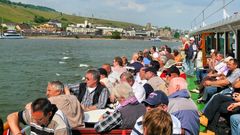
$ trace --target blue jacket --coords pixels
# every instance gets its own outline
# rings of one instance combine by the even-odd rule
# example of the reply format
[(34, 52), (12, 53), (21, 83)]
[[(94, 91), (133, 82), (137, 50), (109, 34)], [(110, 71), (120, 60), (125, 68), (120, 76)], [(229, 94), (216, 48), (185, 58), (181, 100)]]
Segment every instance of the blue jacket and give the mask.
[(172, 114), (178, 118), (180, 120), (182, 128), (185, 130), (185, 135), (198, 135), (199, 133), (199, 127), (200, 125), (198, 112), (197, 107), (190, 97), (188, 90), (184, 89), (185, 90), (180, 90), (170, 95), (169, 96), (168, 112)]

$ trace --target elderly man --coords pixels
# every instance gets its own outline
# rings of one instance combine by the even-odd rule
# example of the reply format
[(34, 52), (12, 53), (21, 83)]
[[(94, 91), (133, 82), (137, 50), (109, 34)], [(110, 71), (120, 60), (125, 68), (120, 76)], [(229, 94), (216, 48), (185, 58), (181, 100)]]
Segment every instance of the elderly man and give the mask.
[(133, 88), (133, 92), (135, 96), (139, 102), (140, 103), (145, 99), (146, 95), (145, 91), (142, 85), (139, 84), (135, 82), (134, 77), (130, 72), (125, 72), (121, 74), (120, 79), (121, 82), (126, 82)]
[[(146, 88), (144, 89), (147, 90), (149, 89), (147, 88), (146, 87), (147, 84), (151, 86), (153, 89), (154, 90), (161, 90), (165, 92), (167, 94), (168, 94), (166, 84), (166, 82), (158, 76), (157, 77), (157, 72), (155, 68), (153, 67), (149, 67), (145, 69), (145, 76), (146, 80), (148, 80), (146, 84), (142, 87)], [(149, 94), (148, 92), (150, 91), (146, 91), (146, 97), (152, 92), (151, 90)]]
[(135, 123), (137, 119), (145, 113), (145, 109), (144, 105), (140, 104), (137, 100), (130, 85), (129, 84), (124, 82), (124, 83), (117, 84), (113, 90), (113, 93), (120, 105), (113, 113), (106, 112), (102, 117), (98, 123), (96, 123), (94, 127), (97, 132), (106, 132), (111, 130), (115, 128), (119, 128), (124, 129), (133, 128)]
[(67, 119), (63, 112), (59, 110), (56, 106), (57, 105), (51, 104), (51, 102), (46, 98), (37, 98), (31, 105), (31, 111), (28, 109), (19, 112), (15, 112), (9, 115), (8, 114), (7, 120), (13, 134), (16, 135), (22, 135), (19, 125), (20, 121), (21, 123), (30, 125), (31, 129), (31, 134), (38, 135), (48, 134), (57, 135), (71, 135), (71, 129), (70, 127)]
[(229, 73), (225, 76), (220, 77), (219, 79), (215, 81), (211, 81), (209, 80), (205, 81), (203, 85), (206, 86), (204, 90), (204, 92), (202, 98), (199, 99), (200, 102), (205, 102), (209, 100), (212, 96), (214, 94), (221, 91), (222, 94), (231, 94), (233, 90), (232, 87), (229, 87), (232, 83), (236, 81), (240, 76), (240, 69), (238, 67), (238, 61), (236, 59), (232, 59), (228, 62), (227, 66), (229, 70)]
[[(107, 100), (109, 96), (109, 93), (107, 88), (100, 83), (100, 74), (98, 70), (94, 69), (91, 69), (87, 71), (85, 77), (85, 83), (80, 83), (79, 85), (71, 86), (69, 87), (70, 91), (74, 93), (76, 95), (84, 110), (85, 111), (95, 110), (98, 109), (102, 109), (106, 107)], [(65, 90), (68, 91), (68, 89)]]
[(168, 112), (172, 114), (178, 118), (180, 120), (182, 128), (182, 134), (189, 135), (197, 135), (199, 132), (199, 117), (197, 107), (194, 102), (190, 99), (190, 97), (189, 93), (187, 89), (187, 84), (186, 80), (180, 77), (175, 77), (177, 78), (174, 78), (170, 81), (168, 89), (169, 95), (169, 99)]
[(46, 94), (48, 98), (51, 103), (56, 105), (66, 116), (68, 120), (70, 125), (72, 128), (84, 126), (83, 117), (84, 119), (83, 110), (80, 103), (76, 97), (77, 96), (71, 95), (65, 95), (64, 92), (64, 85), (59, 81), (52, 81), (48, 83)]
[[(164, 92), (160, 91), (155, 91), (151, 93), (147, 99), (142, 102), (145, 106), (146, 108), (146, 112), (148, 112), (154, 109), (162, 110), (167, 112), (168, 106), (169, 101), (167, 96)], [(142, 135), (143, 133), (143, 127), (142, 123), (143, 117), (142, 115), (141, 117), (139, 117), (132, 131), (131, 135)], [(181, 134), (181, 124), (179, 120), (173, 115), (171, 115), (172, 120), (173, 124), (173, 130), (172, 134)]]

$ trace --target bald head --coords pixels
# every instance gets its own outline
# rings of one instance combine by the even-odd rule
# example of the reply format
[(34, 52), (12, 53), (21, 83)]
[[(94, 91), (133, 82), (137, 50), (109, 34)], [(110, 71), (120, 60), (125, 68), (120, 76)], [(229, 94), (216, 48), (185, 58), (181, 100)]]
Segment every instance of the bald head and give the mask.
[(181, 77), (177, 77), (170, 80), (172, 81), (169, 82), (168, 91), (169, 96), (170, 95), (176, 92), (177, 91), (185, 89), (187, 89), (187, 84), (186, 80)]
[(102, 68), (106, 70), (108, 75), (111, 73), (111, 65), (107, 63), (106, 63), (102, 65)]

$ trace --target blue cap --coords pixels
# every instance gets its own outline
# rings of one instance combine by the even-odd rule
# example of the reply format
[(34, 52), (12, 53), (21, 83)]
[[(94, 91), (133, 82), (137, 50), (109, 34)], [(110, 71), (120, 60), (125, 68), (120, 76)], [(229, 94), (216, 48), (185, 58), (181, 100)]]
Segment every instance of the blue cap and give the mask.
[(167, 96), (163, 91), (159, 90), (155, 91), (149, 94), (148, 98), (143, 101), (142, 102), (142, 103), (146, 103), (150, 105), (158, 105), (163, 104), (168, 105), (169, 101)]
[(136, 73), (140, 71), (140, 69), (144, 66), (142, 64), (138, 62), (135, 62), (129, 65), (129, 66), (134, 68)]
[(153, 67), (148, 67), (144, 69), (145, 72), (149, 72), (149, 71), (155, 74), (157, 74), (157, 70)]

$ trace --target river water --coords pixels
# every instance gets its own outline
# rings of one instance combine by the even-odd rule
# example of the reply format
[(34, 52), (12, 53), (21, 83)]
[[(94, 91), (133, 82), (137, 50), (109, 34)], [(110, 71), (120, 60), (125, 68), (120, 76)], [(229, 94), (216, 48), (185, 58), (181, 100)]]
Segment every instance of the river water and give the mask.
[(136, 52), (145, 48), (149, 48), (154, 45), (158, 47), (161, 45), (167, 44), (172, 48), (177, 48), (181, 44), (178, 42), (154, 42), (148, 41), (126, 40), (96, 40), (62, 39), (32, 39), (10, 40), (1, 39), (0, 42), (0, 104), (0, 114), (4, 120), (9, 113), (23, 109), (25, 104), (39, 97), (45, 97), (45, 91), (48, 81), (55, 80), (59, 80), (65, 83), (77, 83), (84, 76), (84, 72), (89, 68), (96, 67), (100, 67), (104, 63), (112, 63), (114, 56), (126, 56), (130, 59), (133, 52)]

